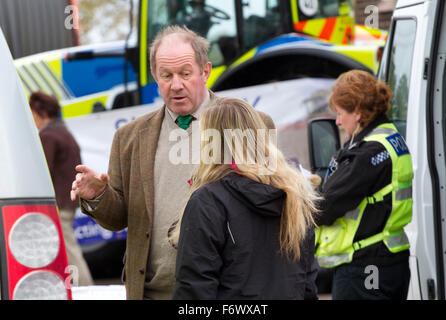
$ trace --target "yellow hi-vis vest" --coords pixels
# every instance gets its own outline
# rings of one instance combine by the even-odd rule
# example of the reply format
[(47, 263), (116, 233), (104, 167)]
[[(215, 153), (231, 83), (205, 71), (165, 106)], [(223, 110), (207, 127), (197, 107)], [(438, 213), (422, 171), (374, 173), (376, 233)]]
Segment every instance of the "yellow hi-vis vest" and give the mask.
[[(412, 183), (413, 173), (411, 159), (406, 143), (393, 124), (388, 123), (377, 126), (363, 141), (376, 141), (382, 144), (389, 154), (392, 162), (392, 178), (391, 183), (372, 195), (363, 199), (357, 208), (346, 213), (343, 217), (336, 219), (332, 225), (319, 227), (316, 231), (316, 256), (321, 267), (328, 268), (351, 262), (355, 251), (379, 242), (383, 241), (390, 252), (395, 253), (408, 249), (410, 245), (403, 227), (411, 221), (412, 213)], [(392, 210), (382, 232), (365, 239), (353, 243), (353, 241), (365, 209), (367, 205), (382, 201), (388, 193), (392, 193)], [(381, 161), (376, 156), (372, 161)]]

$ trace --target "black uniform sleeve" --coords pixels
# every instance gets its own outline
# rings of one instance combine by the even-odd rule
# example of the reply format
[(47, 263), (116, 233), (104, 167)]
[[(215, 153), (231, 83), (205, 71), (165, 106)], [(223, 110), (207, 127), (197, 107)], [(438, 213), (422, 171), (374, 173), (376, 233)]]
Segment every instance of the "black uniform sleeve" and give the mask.
[(225, 243), (225, 236), (224, 227), (226, 219), (225, 214), (220, 207), (218, 208), (213, 197), (205, 188), (201, 188), (192, 195), (184, 211), (180, 232), (180, 236), (176, 264), (176, 281), (174, 289), (173, 299), (216, 299), (219, 284), (220, 272), (223, 263), (220, 253)]
[(345, 150), (339, 154), (337, 169), (328, 177), (321, 188), (323, 200), (318, 204), (322, 214), (317, 217), (317, 225), (331, 225), (338, 218), (343, 216), (347, 212), (356, 208), (365, 197), (372, 195), (391, 182), (392, 163), (390, 157), (383, 145), (378, 142), (362, 142), (360, 145), (349, 150)]

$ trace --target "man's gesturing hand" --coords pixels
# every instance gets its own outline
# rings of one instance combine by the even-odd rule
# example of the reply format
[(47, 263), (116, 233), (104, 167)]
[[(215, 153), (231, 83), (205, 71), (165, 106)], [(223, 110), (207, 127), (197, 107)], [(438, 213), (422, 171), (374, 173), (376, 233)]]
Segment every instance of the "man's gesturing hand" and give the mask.
[(100, 174), (97, 173), (93, 170), (83, 165), (79, 165), (74, 169), (78, 172), (74, 181), (73, 181), (71, 193), (70, 193), (72, 201), (75, 201), (77, 196), (84, 199), (89, 200), (93, 199), (99, 196), (105, 190), (106, 186), (110, 179), (108, 175), (104, 173)]

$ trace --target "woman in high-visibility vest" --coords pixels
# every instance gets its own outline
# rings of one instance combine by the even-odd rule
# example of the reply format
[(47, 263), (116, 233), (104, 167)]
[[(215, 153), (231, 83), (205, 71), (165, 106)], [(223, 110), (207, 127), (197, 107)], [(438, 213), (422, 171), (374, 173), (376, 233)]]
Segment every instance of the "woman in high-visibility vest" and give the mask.
[(409, 262), (409, 243), (403, 228), (411, 220), (412, 210), (412, 185), (413, 172), (410, 154), (404, 139), (385, 114), (390, 109), (391, 90), (387, 85), (367, 72), (354, 70), (343, 74), (336, 80), (329, 102), (331, 109), (337, 113), (336, 124), (343, 127), (347, 137), (347, 141), (343, 148), (333, 157), (321, 188), (324, 199), (320, 204), (321, 214), (317, 219), (318, 227), (316, 242), (316, 256), (321, 267), (334, 268), (332, 295), (334, 299), (406, 299), (410, 277)]

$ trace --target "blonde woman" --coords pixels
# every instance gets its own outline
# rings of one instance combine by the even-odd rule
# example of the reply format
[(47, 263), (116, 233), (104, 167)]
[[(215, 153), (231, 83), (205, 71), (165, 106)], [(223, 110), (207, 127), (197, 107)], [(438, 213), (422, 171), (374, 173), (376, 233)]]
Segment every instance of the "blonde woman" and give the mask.
[(317, 299), (315, 283), (317, 266), (314, 259), (314, 215), (316, 197), (310, 185), (298, 170), (290, 166), (276, 147), (257, 111), (243, 100), (231, 98), (219, 98), (201, 115), (200, 126), (202, 143), (200, 164), (191, 180), (191, 194), (178, 228), (171, 238), (175, 244), (179, 236), (174, 299)]

